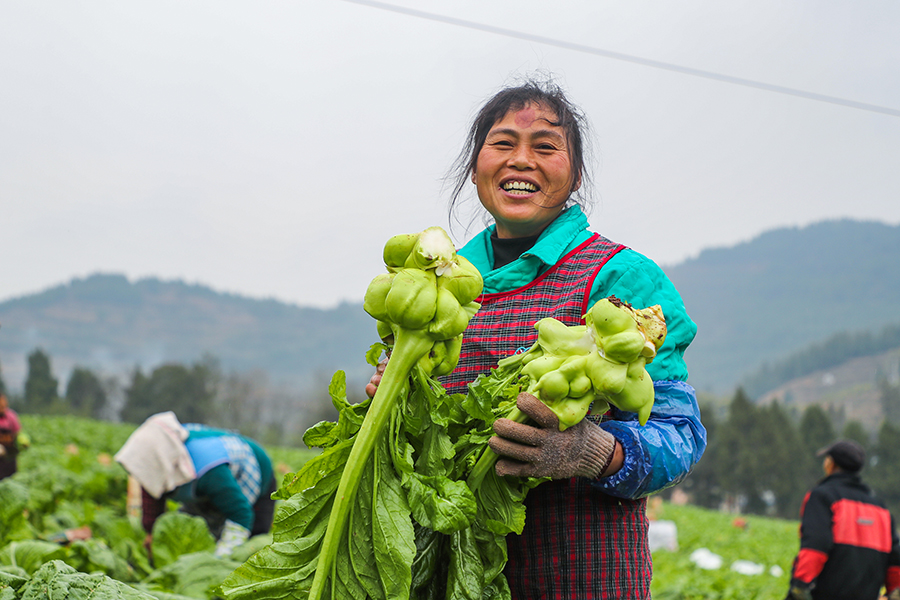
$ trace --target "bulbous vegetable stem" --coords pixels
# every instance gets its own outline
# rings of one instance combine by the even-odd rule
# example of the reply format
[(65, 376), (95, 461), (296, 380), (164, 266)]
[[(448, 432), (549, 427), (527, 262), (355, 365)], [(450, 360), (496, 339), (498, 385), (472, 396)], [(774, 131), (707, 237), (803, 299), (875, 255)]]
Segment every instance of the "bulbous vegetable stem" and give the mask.
[(398, 328), (394, 347), (375, 394), (354, 442), (338, 487), (319, 555), (319, 559), (309, 594), (309, 600), (321, 600), (327, 582), (334, 577), (334, 561), (341, 538), (347, 525), (351, 504), (345, 499), (354, 497), (368, 460), (371, 456), (376, 442), (387, 423), (410, 374), (418, 360), (431, 350), (433, 342), (421, 331)]

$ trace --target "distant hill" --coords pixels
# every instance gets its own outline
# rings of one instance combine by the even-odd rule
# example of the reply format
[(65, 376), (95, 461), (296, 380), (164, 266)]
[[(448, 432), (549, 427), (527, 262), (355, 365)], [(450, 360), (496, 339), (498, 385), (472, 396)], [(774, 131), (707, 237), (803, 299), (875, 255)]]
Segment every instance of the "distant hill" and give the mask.
[[(893, 350), (900, 354), (900, 324), (887, 326), (878, 332), (843, 332), (836, 334), (821, 342), (815, 343), (775, 363), (766, 363), (759, 369), (742, 380), (741, 385), (750, 397), (758, 397), (793, 381), (811, 374), (830, 371), (858, 358), (871, 358)], [(880, 374), (884, 377), (896, 371), (896, 368), (885, 369), (883, 364), (880, 369)]]
[[(271, 300), (260, 300), (216, 292), (205, 286), (149, 278), (132, 282), (123, 276), (104, 274), (74, 280), (46, 291), (0, 303), (0, 361), (7, 384), (17, 388), (25, 378), (25, 355), (39, 346), (49, 354), (62, 384), (73, 366), (80, 365), (119, 375), (139, 365), (147, 369), (167, 361), (194, 362), (207, 352), (218, 358), (226, 369), (241, 371), (264, 370), (272, 381), (298, 388), (321, 385), (337, 368), (347, 371), (352, 384), (362, 384), (372, 372), (363, 357), (376, 338), (373, 321), (358, 304), (346, 303), (332, 309), (307, 308)], [(900, 323), (900, 226), (840, 219), (798, 228), (780, 228), (733, 247), (704, 250), (697, 258), (665, 269), (684, 298), (689, 313), (698, 325), (698, 335), (687, 354), (691, 383), (704, 392), (728, 395), (745, 376), (785, 360), (797, 351), (842, 332), (880, 331), (887, 325)]]
[(698, 325), (698, 335), (687, 354), (691, 382), (700, 390), (720, 393), (730, 391), (744, 375), (755, 371), (765, 363), (776, 363), (797, 350), (841, 332), (877, 331), (889, 324), (900, 323), (900, 227), (874, 222), (838, 220), (822, 222), (802, 228), (785, 228), (769, 231), (748, 242), (731, 247), (705, 250), (696, 258), (665, 270), (681, 293), (689, 313)]
[(820, 370), (795, 378), (760, 396), (758, 400), (762, 405), (777, 399), (789, 410), (801, 413), (808, 405), (815, 404), (829, 409), (834, 413), (842, 415), (844, 419), (860, 421), (870, 432), (876, 432), (884, 417), (878, 380), (885, 380), (895, 387), (900, 379), (900, 347), (870, 356), (854, 358), (830, 368)]
[(101, 274), (75, 280), (40, 293), (0, 303), (0, 363), (7, 383), (18, 387), (25, 378), (26, 354), (40, 346), (51, 358), (54, 370), (63, 385), (71, 368), (76, 365), (102, 370), (108, 374), (127, 373), (137, 365), (147, 369), (169, 362), (193, 363), (208, 353), (218, 358), (225, 369), (241, 371), (265, 370), (272, 382), (296, 389), (308, 388), (314, 378), (327, 381), (335, 369), (343, 369), (358, 382), (367, 380), (372, 371), (364, 359), (365, 352), (377, 338), (373, 321), (358, 304), (344, 304), (332, 309), (305, 308), (272, 300), (258, 300), (214, 291), (204, 286), (150, 278), (132, 282), (122, 275)]

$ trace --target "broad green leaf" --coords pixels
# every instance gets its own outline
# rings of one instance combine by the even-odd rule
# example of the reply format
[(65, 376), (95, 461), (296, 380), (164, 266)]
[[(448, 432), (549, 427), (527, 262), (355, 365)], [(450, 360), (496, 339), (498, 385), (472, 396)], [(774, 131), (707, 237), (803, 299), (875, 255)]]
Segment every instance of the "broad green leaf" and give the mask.
[(177, 560), (151, 573), (142, 583), (160, 588), (166, 592), (197, 598), (207, 598), (212, 596), (214, 590), (239, 564), (228, 559), (217, 557), (209, 552), (195, 552), (179, 556)]
[(340, 543), (340, 547), (335, 562), (335, 567), (334, 592), (333, 597), (344, 600), (367, 600), (368, 596), (353, 567), (350, 557), (350, 539), (352, 539), (352, 532), (351, 535), (343, 537)]
[(335, 431), (337, 430), (337, 423), (328, 421), (321, 421), (308, 429), (303, 435), (303, 442), (310, 448), (325, 448), (329, 447), (338, 441)]
[(525, 513), (524, 500), (525, 492), (512, 485), (504, 478), (498, 477), (492, 468), (475, 494), (478, 500), (478, 509), (484, 513), (478, 517), (489, 530), (501, 535), (512, 533), (521, 534), (525, 523)]
[(26, 486), (10, 478), (0, 481), (0, 546), (11, 540), (18, 539), (24, 539), (28, 537), (27, 523), (23, 513), (29, 499), (29, 492)]
[(472, 528), (467, 528), (450, 535), (450, 544), (449, 569), (447, 583), (448, 597), (457, 600), (481, 600), (483, 587), (484, 570), (481, 557)]
[(279, 599), (306, 600), (318, 557), (318, 544), (308, 545), (309, 540), (301, 540), (297, 542), (277, 542), (260, 550), (228, 576), (219, 587), (218, 592), (225, 600), (274, 600)]
[(7, 565), (23, 568), (28, 574), (34, 574), (45, 563), (50, 561), (64, 558), (67, 552), (65, 548), (55, 543), (39, 540), (24, 540), (22, 541), (12, 542), (0, 550), (0, 565)]
[(414, 600), (445, 600), (448, 568), (449, 564), (447, 557), (450, 541), (450, 536), (429, 529), (415, 524), (417, 554), (412, 565), (412, 577), (410, 598)]
[(310, 460), (295, 474), (289, 474), (285, 476), (282, 484), (273, 496), (275, 499), (286, 500), (292, 496), (316, 485), (324, 478), (333, 477), (336, 473), (339, 480), (352, 448), (352, 440), (347, 440), (339, 444), (327, 449), (317, 456)]
[[(508, 560), (506, 535), (496, 533), (479, 526), (472, 528), (481, 557), (481, 561), (484, 568), (483, 581), (487, 584), (498, 579), (504, 579), (502, 572)], [(508, 591), (505, 598), (509, 597)]]
[(252, 555), (263, 548), (273, 543), (273, 537), (271, 533), (266, 534), (259, 534), (252, 537), (232, 551), (230, 558), (234, 561), (243, 563)]
[(373, 367), (377, 367), (381, 357), (388, 349), (387, 345), (378, 342), (371, 345), (365, 356), (367, 363)]
[(417, 523), (441, 533), (449, 534), (471, 526), (476, 516), (477, 506), (475, 497), (464, 481), (454, 481), (442, 476), (427, 477), (412, 473), (408, 479), (409, 504), (412, 508), (412, 514)]
[(80, 571), (89, 573), (101, 572), (114, 579), (125, 582), (134, 582), (139, 579), (132, 568), (125, 559), (117, 554), (103, 542), (97, 539), (76, 540), (69, 545), (68, 555), (63, 561)]
[(82, 574), (59, 560), (54, 560), (43, 565), (19, 591), (19, 600), (48, 600), (52, 599), (79, 600), (154, 600), (153, 596), (101, 574)]
[(411, 580), (411, 566), (416, 552), (414, 534), (408, 502), (398, 475), (394, 470), (386, 443), (376, 450), (375, 476), (373, 490), (372, 539), (381, 580), (387, 600), (408, 600)]
[[(361, 478), (357, 492), (356, 498), (350, 514), (348, 530), (349, 541), (348, 546), (349, 555), (348, 560), (359, 584), (372, 600), (384, 600), (386, 596), (380, 579), (373, 539), (373, 523), (375, 484), (375, 475), (374, 470), (371, 466), (366, 469)], [(371, 465), (379, 458), (377, 449), (367, 461)]]
[(30, 575), (23, 569), (19, 567), (3, 566), (0, 569), (0, 593), (7, 591), (14, 592), (22, 587), (30, 579)]
[(158, 569), (175, 562), (180, 556), (202, 551), (211, 552), (215, 549), (216, 541), (210, 533), (206, 522), (203, 518), (175, 511), (171, 511), (163, 514), (154, 522), (151, 548), (154, 564)]

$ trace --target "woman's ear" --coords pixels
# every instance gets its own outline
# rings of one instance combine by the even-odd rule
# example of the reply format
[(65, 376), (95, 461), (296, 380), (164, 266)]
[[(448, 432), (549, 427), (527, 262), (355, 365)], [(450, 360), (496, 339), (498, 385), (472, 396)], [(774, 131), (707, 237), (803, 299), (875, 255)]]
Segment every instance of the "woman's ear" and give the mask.
[(473, 168), (470, 175), (470, 179), (473, 184), (477, 183), (476, 182), (476, 173), (474, 168)]
[(580, 188), (582, 181), (582, 176), (580, 172), (579, 172), (577, 176), (576, 180), (572, 187), (570, 193), (572, 193), (576, 192)]

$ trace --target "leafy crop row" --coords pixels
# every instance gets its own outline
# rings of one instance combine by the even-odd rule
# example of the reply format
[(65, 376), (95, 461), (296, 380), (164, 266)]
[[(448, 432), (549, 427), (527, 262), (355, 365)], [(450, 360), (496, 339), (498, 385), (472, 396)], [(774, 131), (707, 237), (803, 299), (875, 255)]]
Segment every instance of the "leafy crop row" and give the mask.
[[(169, 533), (156, 536), (156, 564), (151, 566), (141, 545), (144, 534), (135, 518), (126, 516), (126, 473), (110, 459), (133, 430), (133, 426), (83, 419), (24, 416), (22, 421), (35, 443), (20, 456), (20, 472), (13, 478), (0, 482), (0, 598), (23, 598), (26, 586), (45, 587), (51, 583), (71, 591), (89, 583), (98, 590), (96, 598), (128, 597), (173, 600), (188, 598), (204, 599), (237, 565), (269, 540), (264, 536), (255, 537), (231, 562), (214, 558), (204, 527), (191, 530), (188, 516), (171, 513), (166, 518), (177, 520)], [(740, 598), (781, 599), (786, 591), (790, 564), (798, 548), (797, 522), (744, 515), (741, 528), (734, 524), (735, 516), (694, 507), (666, 504), (658, 518), (674, 521), (678, 530), (678, 551), (654, 550), (653, 598), (659, 600), (728, 600)], [(314, 453), (304, 449), (270, 448), (273, 461), (283, 471), (297, 471)], [(92, 528), (93, 538), (64, 546), (47, 541), (55, 532), (86, 525)], [(700, 547), (722, 556), (721, 568), (704, 570), (691, 561), (690, 555)], [(765, 566), (765, 571), (757, 575), (742, 575), (729, 567), (739, 559)]]
[[(142, 545), (145, 535), (136, 515), (127, 515), (127, 473), (111, 458), (135, 428), (130, 426), (85, 419), (23, 415), (23, 426), (32, 439), (32, 447), (20, 454), (18, 474), (0, 482), (0, 599), (7, 600), (48, 596), (78, 597), (83, 589), (93, 590), (93, 598), (142, 598), (168, 600), (191, 598), (205, 600), (230, 572), (260, 547), (271, 541), (271, 536), (257, 536), (242, 547), (227, 561), (213, 555), (215, 543), (203, 520), (170, 510), (155, 525), (151, 561)], [(271, 450), (275, 462), (284, 472), (301, 466), (313, 453), (286, 449)], [(66, 530), (89, 527), (91, 537), (64, 542), (60, 537)]]

